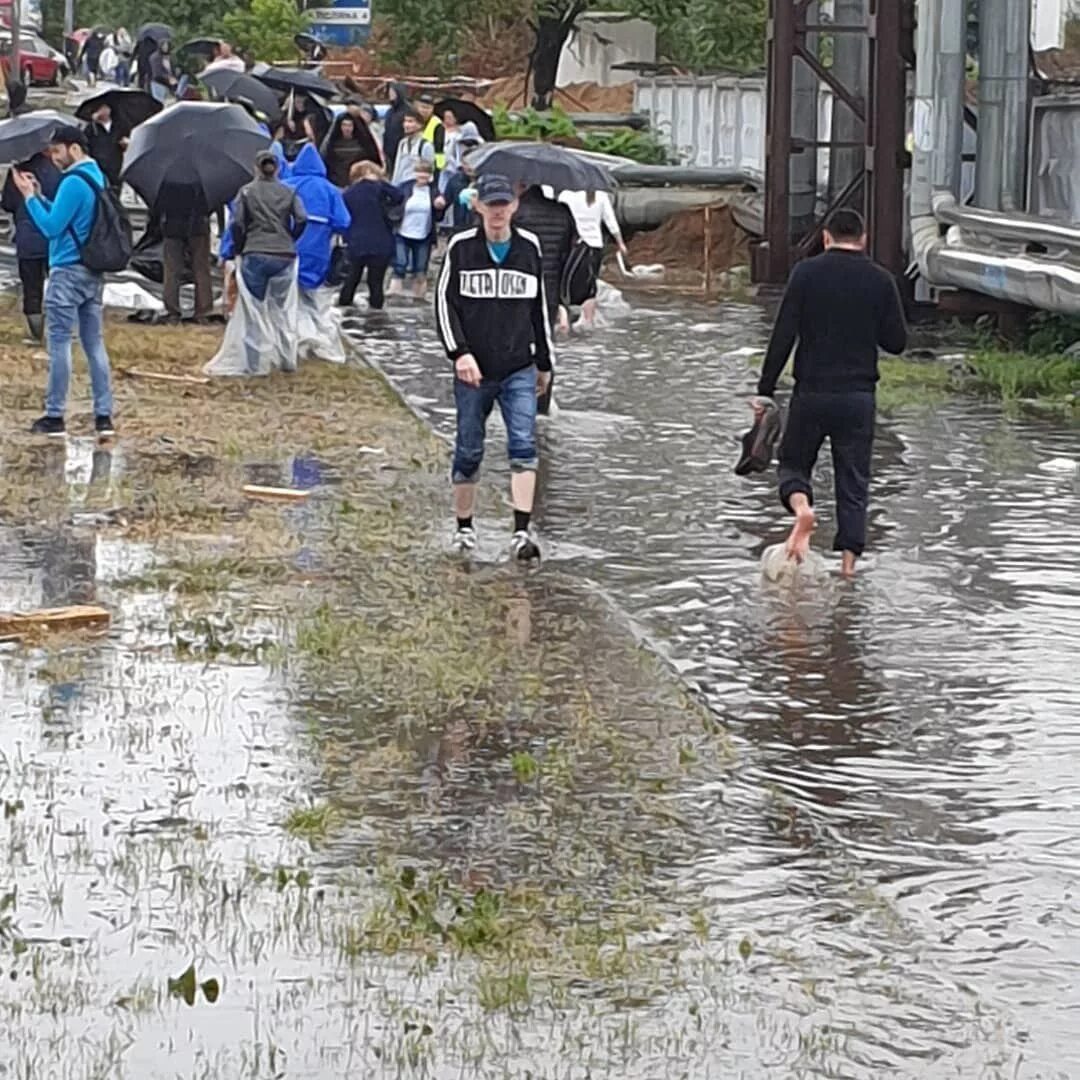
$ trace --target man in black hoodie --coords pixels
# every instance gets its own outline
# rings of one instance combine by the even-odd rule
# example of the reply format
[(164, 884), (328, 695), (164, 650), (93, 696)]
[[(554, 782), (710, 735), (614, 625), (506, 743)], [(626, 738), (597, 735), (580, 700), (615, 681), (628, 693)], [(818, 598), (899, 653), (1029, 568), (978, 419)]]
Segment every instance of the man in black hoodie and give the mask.
[(404, 138), (404, 119), (410, 108), (407, 89), (403, 83), (395, 82), (389, 85), (387, 92), (391, 107), (384, 120), (383, 147), (383, 156), (389, 170), (393, 170), (399, 144)]
[(779, 455), (780, 500), (796, 520), (787, 544), (788, 558), (800, 562), (806, 557), (815, 523), (812, 473), (824, 439), (830, 440), (835, 476), (838, 527), (833, 549), (842, 552), (842, 573), (850, 578), (865, 547), (879, 349), (894, 354), (903, 353), (908, 338), (905, 317), (897, 286), (890, 273), (866, 257), (866, 227), (859, 213), (846, 209), (833, 212), (824, 229), (826, 253), (798, 264), (792, 274), (779, 311), (758, 386), (758, 396), (772, 399), (780, 376), (797, 341), (794, 367), (795, 387)]

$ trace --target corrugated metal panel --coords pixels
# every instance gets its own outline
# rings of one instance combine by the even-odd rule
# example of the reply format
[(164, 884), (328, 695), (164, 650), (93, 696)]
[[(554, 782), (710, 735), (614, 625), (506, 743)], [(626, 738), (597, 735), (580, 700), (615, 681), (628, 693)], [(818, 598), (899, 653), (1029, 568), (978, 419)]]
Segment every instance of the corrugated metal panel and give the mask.
[(671, 77), (639, 79), (635, 86), (635, 110), (649, 115), (658, 134), (671, 148), (681, 164), (699, 167), (741, 169), (755, 176), (764, 176), (765, 81), (761, 78), (736, 78), (730, 77)]
[(1062, 97), (1045, 97), (1034, 102), (1029, 177), (1029, 213), (1065, 224), (1080, 224), (1080, 169), (1076, 166), (1080, 158), (1080, 96), (1071, 95)]

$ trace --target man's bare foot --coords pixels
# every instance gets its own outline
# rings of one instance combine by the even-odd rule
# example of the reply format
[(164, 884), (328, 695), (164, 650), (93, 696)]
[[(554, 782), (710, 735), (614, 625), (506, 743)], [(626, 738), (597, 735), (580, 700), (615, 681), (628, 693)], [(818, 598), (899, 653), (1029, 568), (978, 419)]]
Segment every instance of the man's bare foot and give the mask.
[(845, 550), (842, 554), (841, 576), (848, 580), (854, 579), (856, 572), (856, 562), (857, 558), (855, 554)]
[(805, 559), (809, 551), (810, 542), (816, 523), (815, 514), (807, 502), (796, 508), (794, 525), (785, 546), (788, 558), (801, 564)]

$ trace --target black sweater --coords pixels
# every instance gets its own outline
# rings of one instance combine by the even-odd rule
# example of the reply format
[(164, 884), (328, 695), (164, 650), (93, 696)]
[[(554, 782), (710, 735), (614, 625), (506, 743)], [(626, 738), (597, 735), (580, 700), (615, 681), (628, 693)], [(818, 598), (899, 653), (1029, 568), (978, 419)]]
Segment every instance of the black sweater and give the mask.
[(835, 248), (795, 266), (779, 311), (757, 389), (760, 396), (771, 397), (796, 340), (798, 344), (793, 368), (797, 391), (821, 392), (874, 391), (878, 378), (878, 348), (895, 355), (903, 352), (907, 343), (907, 330), (900, 296), (892, 276), (862, 253)]
[(482, 227), (463, 230), (451, 238), (438, 280), (435, 305), (439, 335), (451, 361), (472, 353), (485, 380), (497, 381), (534, 364), (542, 371), (552, 370), (552, 355), (539, 240), (533, 234), (513, 227), (509, 253), (500, 265), (492, 259)]

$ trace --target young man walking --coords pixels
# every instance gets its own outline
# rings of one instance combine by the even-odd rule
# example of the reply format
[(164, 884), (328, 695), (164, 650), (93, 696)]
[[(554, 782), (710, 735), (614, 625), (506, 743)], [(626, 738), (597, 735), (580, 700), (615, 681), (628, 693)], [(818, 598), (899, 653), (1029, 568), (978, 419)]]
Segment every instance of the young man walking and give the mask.
[(434, 168), (435, 156), (434, 147), (423, 137), (421, 120), (416, 112), (407, 109), (403, 121), (403, 137), (397, 146), (393, 167), (391, 182), (397, 187), (415, 180), (416, 176), (416, 162), (421, 159), (428, 161)]
[(797, 340), (794, 368), (795, 387), (779, 454), (779, 490), (781, 502), (796, 519), (787, 543), (788, 558), (801, 562), (807, 553), (815, 523), (812, 472), (825, 437), (830, 440), (835, 476), (837, 527), (834, 550), (842, 552), (842, 573), (850, 578), (865, 547), (879, 349), (894, 354), (903, 353), (908, 339), (902, 303), (893, 276), (866, 256), (866, 230), (862, 217), (853, 210), (838, 210), (827, 220), (824, 235), (826, 253), (798, 264), (793, 271), (778, 314), (757, 390), (760, 397), (770, 398)]
[(110, 365), (103, 338), (103, 275), (87, 268), (81, 261), (81, 249), (89, 237), (97, 209), (97, 194), (106, 188), (107, 180), (97, 163), (89, 156), (85, 134), (77, 127), (63, 126), (55, 130), (48, 151), (51, 161), (63, 173), (53, 202), (43, 196), (36, 176), (18, 171), (13, 181), (26, 200), (27, 215), (49, 242), (49, 277), (45, 298), (49, 369), (45, 415), (33, 424), (32, 433), (62, 437), (66, 432), (64, 419), (71, 374), (71, 341), (76, 325), (88, 363), (92, 387), (96, 430), (100, 439), (115, 435), (112, 417)]
[(478, 181), (476, 205), (481, 225), (455, 234), (449, 244), (436, 289), (437, 330), (455, 371), (454, 393), (457, 412), (457, 431), (453, 465), (454, 500), (457, 523), (455, 546), (466, 554), (477, 546), (473, 518), (477, 478), (484, 454), (487, 419), (497, 402), (507, 431), (514, 523), (511, 552), (521, 562), (539, 559), (541, 551), (529, 532), (538, 465), (536, 442), (537, 399), (550, 385), (553, 355), (547, 316), (540, 242), (534, 235), (511, 225), (518, 204), (511, 183), (504, 177), (488, 175)]

